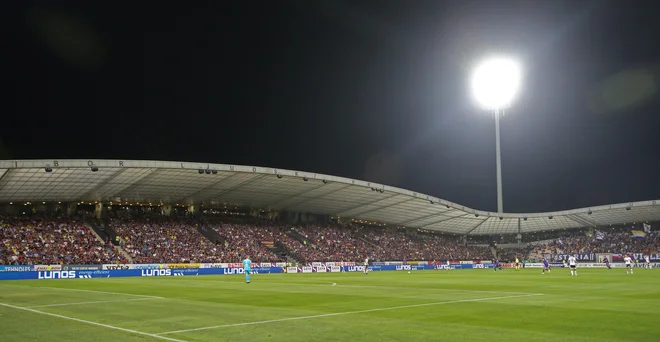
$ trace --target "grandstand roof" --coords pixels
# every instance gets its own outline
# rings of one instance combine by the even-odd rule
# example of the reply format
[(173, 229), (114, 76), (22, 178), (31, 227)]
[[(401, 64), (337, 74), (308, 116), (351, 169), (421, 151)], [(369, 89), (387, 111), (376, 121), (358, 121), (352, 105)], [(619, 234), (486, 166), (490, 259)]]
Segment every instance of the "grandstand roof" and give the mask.
[(554, 212), (517, 214), (513, 213), (501, 214), (477, 210), (428, 195), (375, 183), (321, 174), (262, 167), (181, 162), (120, 160), (0, 160), (0, 203), (36, 201), (141, 203), (195, 205), (227, 205), (318, 214), (352, 218), (401, 226), (462, 234), (484, 234), (517, 233), (519, 223), (521, 232), (526, 232), (640, 222), (660, 221), (660, 200), (626, 203)]

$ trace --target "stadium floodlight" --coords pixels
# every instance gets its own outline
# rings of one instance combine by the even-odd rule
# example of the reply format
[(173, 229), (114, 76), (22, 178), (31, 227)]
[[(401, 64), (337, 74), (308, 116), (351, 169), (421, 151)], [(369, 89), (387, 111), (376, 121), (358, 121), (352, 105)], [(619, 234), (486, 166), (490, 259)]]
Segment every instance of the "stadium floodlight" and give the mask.
[(504, 113), (504, 109), (508, 108), (518, 93), (520, 88), (522, 75), (519, 63), (512, 59), (504, 57), (493, 57), (484, 60), (477, 65), (472, 76), (471, 83), (472, 92), (474, 99), (481, 108), (493, 113), (495, 117), (496, 139), (496, 161), (497, 183), (497, 198), (498, 214), (503, 212), (502, 186), (501, 169), (500, 134), (499, 120)]
[(508, 106), (513, 101), (519, 90), (521, 82), (521, 71), (518, 63), (512, 59), (501, 57), (495, 57), (482, 61), (476, 68), (473, 75), (471, 85), (474, 98), (481, 108), (491, 111), (500, 111)]

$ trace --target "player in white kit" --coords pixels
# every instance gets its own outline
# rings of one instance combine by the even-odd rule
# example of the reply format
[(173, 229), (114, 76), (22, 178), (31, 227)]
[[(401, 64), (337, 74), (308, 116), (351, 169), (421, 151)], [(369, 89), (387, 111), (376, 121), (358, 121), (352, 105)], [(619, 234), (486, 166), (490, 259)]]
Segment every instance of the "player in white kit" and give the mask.
[(369, 259), (367, 258), (365, 258), (364, 265), (364, 274), (367, 275), (369, 270)]
[(646, 267), (647, 269), (651, 269), (650, 257), (649, 256), (645, 256)]
[(632, 260), (630, 256), (626, 256), (625, 258), (624, 256), (624, 261), (626, 270), (626, 274), (631, 273), (629, 274), (633, 274), (633, 269)]
[(576, 276), (577, 274), (577, 260), (575, 256), (571, 256), (568, 258), (568, 262), (571, 273), (571, 276)]

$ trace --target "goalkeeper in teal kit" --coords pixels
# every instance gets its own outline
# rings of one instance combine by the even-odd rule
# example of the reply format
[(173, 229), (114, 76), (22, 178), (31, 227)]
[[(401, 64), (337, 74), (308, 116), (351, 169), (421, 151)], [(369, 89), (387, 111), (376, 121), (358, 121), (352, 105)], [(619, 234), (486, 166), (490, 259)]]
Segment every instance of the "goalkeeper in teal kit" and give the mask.
[(248, 256), (245, 257), (247, 258), (242, 261), (245, 277), (246, 275), (246, 283), (250, 283), (251, 265), (252, 261), (250, 260)]

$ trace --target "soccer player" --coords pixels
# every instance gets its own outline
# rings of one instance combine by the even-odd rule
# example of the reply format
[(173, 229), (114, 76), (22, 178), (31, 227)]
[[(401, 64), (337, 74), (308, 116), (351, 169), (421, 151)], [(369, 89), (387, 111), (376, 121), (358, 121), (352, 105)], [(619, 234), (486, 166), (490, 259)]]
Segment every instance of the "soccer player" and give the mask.
[(626, 270), (626, 274), (633, 274), (632, 261), (631, 257), (627, 255), (624, 257), (624, 261)]
[(569, 267), (571, 271), (571, 276), (576, 276), (577, 274), (577, 268), (576, 270), (577, 264), (577, 260), (575, 256), (570, 256), (568, 259)]
[(650, 258), (648, 255), (646, 256), (645, 257), (646, 267), (647, 269), (651, 269)]
[(252, 261), (249, 258), (249, 256), (245, 256), (247, 257), (242, 261), (246, 282), (247, 283), (249, 284), (250, 283), (251, 265)]
[(605, 263), (608, 269), (611, 269), (611, 266), (608, 258), (606, 256), (604, 259), (604, 263)]
[(548, 273), (550, 272), (550, 268), (548, 260), (544, 257), (542, 261), (543, 263), (543, 269), (542, 274), (545, 274), (545, 271), (548, 271)]
[(519, 271), (520, 267), (520, 263), (518, 257), (516, 257), (515, 260), (515, 270), (518, 271)]
[(368, 256), (366, 259), (365, 257), (364, 266), (364, 274), (367, 275), (369, 270), (369, 261)]
[(503, 269), (498, 259), (494, 259), (493, 262), (494, 273), (495, 272), (497, 271), (498, 268), (501, 271), (503, 271)]

